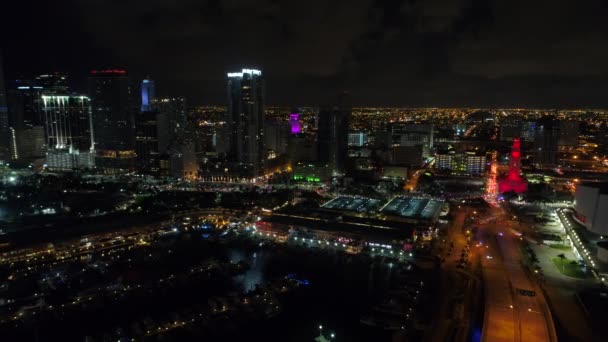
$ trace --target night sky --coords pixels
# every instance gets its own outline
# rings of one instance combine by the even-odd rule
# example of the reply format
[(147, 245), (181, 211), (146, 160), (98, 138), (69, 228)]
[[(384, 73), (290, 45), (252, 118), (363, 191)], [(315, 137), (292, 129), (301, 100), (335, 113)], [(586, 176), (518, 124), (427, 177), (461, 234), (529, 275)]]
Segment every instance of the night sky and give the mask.
[(246, 66), (262, 68), (267, 81), (268, 104), (287, 105), (316, 105), (342, 89), (350, 90), (355, 105), (405, 106), (467, 106), (608, 107), (608, 0), (468, 0), (340, 1), (322, 0), (210, 1), (190, 0), (97, 0), (6, 1), (0, 7), (1, 46), (4, 52), (6, 74), (12, 77), (50, 71), (67, 71), (77, 87), (81, 87), (90, 68), (123, 67), (136, 79), (148, 74), (157, 82), (157, 92), (166, 95), (185, 95), (194, 104), (223, 104), (225, 100), (225, 73)]

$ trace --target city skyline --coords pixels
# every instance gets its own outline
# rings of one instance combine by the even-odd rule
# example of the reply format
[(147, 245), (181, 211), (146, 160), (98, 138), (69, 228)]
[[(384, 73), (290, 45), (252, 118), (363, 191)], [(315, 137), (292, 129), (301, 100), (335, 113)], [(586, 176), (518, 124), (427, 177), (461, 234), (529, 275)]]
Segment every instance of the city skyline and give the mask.
[[(314, 105), (326, 101), (326, 94), (349, 90), (356, 100), (354, 105), (511, 107), (608, 107), (604, 94), (608, 92), (607, 72), (604, 61), (607, 53), (604, 25), (595, 25), (606, 11), (606, 5), (598, 0), (575, 5), (567, 1), (538, 2), (531, 5), (525, 2), (511, 2), (507, 7), (496, 1), (473, 1), (453, 4), (357, 1), (349, 5), (318, 2), (302, 7), (291, 2), (227, 3), (213, 1), (202, 3), (188, 1), (169, 5), (161, 2), (131, 3), (112, 6), (102, 0), (71, 5), (69, 1), (41, 2), (26, 9), (19, 3), (9, 3), (7, 13), (28, 13), (32, 18), (29, 25), (22, 27), (19, 16), (8, 16), (1, 21), (3, 30), (14, 36), (3, 44), (7, 73), (12, 78), (32, 72), (66, 71), (76, 78), (91, 69), (116, 66), (127, 69), (140, 80), (148, 75), (178, 94), (187, 96), (195, 104), (224, 103), (224, 94), (219, 90), (225, 73), (246, 64), (264, 70), (269, 85), (267, 102), (279, 105)], [(77, 53), (69, 53), (55, 37), (69, 36), (80, 45)], [(65, 25), (52, 25), (49, 20), (64, 21)]]
[(604, 342), (608, 302), (608, 32), (606, 1), (396, 0), (311, 1), (267, 0), (222, 1), (218, 0), (62, 0), (36, 1), (3, 3), (0, 17), (0, 135), (0, 336), (6, 341), (175, 341), (412, 342)]

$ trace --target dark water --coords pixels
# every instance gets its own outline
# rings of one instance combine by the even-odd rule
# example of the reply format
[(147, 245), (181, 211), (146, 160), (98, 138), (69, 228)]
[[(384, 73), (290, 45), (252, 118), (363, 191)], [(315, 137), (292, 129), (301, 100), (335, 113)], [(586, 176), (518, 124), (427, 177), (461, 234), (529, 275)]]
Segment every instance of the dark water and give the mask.
[(248, 261), (251, 265), (251, 269), (243, 275), (235, 277), (235, 281), (246, 290), (255, 288), (255, 284), (266, 282), (274, 277), (278, 277), (294, 272), (299, 278), (308, 280), (310, 285), (287, 298), (283, 306), (284, 310), (280, 315), (252, 327), (249, 327), (232, 337), (239, 339), (253, 338), (254, 340), (285, 341), (312, 341), (319, 331), (318, 327), (322, 324), (327, 334), (334, 332), (338, 341), (390, 341), (390, 333), (360, 326), (359, 317), (378, 302), (387, 291), (396, 267), (380, 261), (373, 262), (366, 258), (325, 251), (313, 251), (303, 248), (278, 248), (273, 250), (263, 249), (253, 251), (231, 248), (229, 252), (230, 259)]
[[(341, 252), (294, 246), (262, 246), (249, 240), (238, 240), (227, 244), (205, 241), (193, 236), (181, 238), (151, 247), (144, 251), (134, 250), (132, 257), (136, 258), (137, 253), (157, 256), (152, 260), (142, 259), (128, 267), (122, 265), (104, 276), (110, 278), (115, 274), (125, 281), (137, 282), (169, 273), (182, 274), (190, 267), (210, 260), (227, 261), (245, 261), (251, 266), (245, 273), (236, 276), (188, 277), (179, 276), (168, 286), (157, 286), (115, 299), (110, 298), (63, 313), (51, 312), (29, 319), (18, 325), (0, 327), (0, 340), (14, 341), (47, 340), (84, 341), (84, 336), (92, 336), (91, 341), (116, 340), (118, 336), (140, 336), (147, 322), (163, 322), (189, 318), (188, 313), (206, 309), (209, 300), (255, 289), (258, 284), (266, 284), (290, 274), (309, 283), (280, 298), (281, 313), (271, 318), (258, 317), (243, 319), (228, 318), (176, 330), (170, 333), (147, 338), (152, 341), (313, 341), (319, 333), (318, 325), (323, 325), (325, 333), (335, 332), (337, 341), (391, 341), (391, 333), (363, 326), (359, 323), (360, 317), (381, 301), (399, 276), (403, 276), (403, 269), (385, 260), (345, 254)], [(414, 273), (412, 279), (422, 279), (424, 274)]]

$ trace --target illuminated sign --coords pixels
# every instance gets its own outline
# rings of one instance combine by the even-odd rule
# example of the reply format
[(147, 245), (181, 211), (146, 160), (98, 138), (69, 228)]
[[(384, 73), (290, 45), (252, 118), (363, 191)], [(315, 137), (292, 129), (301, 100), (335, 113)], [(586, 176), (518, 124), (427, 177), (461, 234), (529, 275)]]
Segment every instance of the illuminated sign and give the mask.
[(126, 70), (118, 69), (106, 69), (104, 70), (93, 70), (92, 69), (91, 74), (112, 75), (124, 75), (126, 74)]

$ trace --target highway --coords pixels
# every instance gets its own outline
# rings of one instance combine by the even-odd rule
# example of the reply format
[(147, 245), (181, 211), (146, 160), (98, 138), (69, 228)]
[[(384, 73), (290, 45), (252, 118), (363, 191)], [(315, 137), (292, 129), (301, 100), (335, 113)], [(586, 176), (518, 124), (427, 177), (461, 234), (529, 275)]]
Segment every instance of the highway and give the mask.
[(497, 223), (481, 225), (477, 237), (486, 244), (488, 253), (492, 258), (482, 258), (482, 269), (485, 293), (485, 314), (482, 340), (490, 342), (499, 341), (556, 341), (556, 336), (552, 318), (543, 293), (538, 286), (529, 276), (523, 266), (519, 249), (519, 238), (509, 227), (507, 221), (501, 219)]
[(498, 194), (497, 181), (497, 165), (496, 152), (492, 156), (490, 171), (487, 175), (485, 200), (490, 204), (490, 208), (485, 216), (495, 218), (491, 220), (485, 219), (476, 221), (478, 228), (477, 239), (484, 242), (488, 255), (481, 260), (485, 299), (485, 312), (482, 341), (494, 342), (499, 341), (557, 341), (556, 335), (550, 311), (543, 293), (538, 286), (527, 274), (521, 259), (518, 235), (510, 227), (511, 222), (505, 219), (506, 215), (496, 200)]
[(486, 216), (498, 218), (497, 223), (489, 223), (486, 219), (483, 224), (478, 224), (479, 228), (477, 238), (485, 243), (489, 258), (482, 258), (482, 269), (485, 294), (485, 313), (482, 340), (490, 342), (501, 341), (557, 341), (551, 314), (543, 293), (535, 282), (531, 280), (525, 269), (520, 255), (519, 238), (510, 227), (503, 210), (495, 200), (497, 194), (496, 183), (496, 159), (494, 154), (491, 170), (488, 174), (486, 199), (491, 206)]

